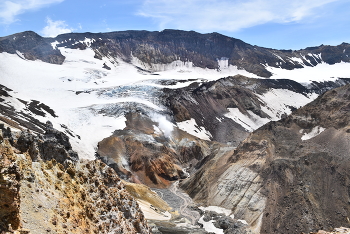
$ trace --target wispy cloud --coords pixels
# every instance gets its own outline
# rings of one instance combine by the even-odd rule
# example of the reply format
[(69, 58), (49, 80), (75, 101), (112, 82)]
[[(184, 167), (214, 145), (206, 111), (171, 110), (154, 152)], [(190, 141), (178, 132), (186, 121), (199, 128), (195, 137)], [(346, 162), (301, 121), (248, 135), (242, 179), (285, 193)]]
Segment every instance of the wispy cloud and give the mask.
[(0, 3), (0, 23), (5, 24), (10, 24), (18, 20), (17, 16), (26, 12), (26, 11), (35, 10), (39, 9), (52, 4), (57, 3), (63, 2), (65, 0), (1, 0)]
[(326, 5), (340, 0), (246, 0), (189, 0), (180, 2), (177, 0), (144, 0), (143, 4), (139, 10), (138, 15), (153, 18), (160, 28), (174, 28), (203, 31), (236, 31), (241, 29), (272, 22), (277, 23), (301, 22), (304, 20), (309, 20), (313, 17), (317, 17), (321, 10)]
[(46, 19), (47, 24), (42, 31), (42, 35), (46, 37), (55, 37), (60, 34), (67, 33), (69, 33), (73, 31), (73, 29), (68, 27), (68, 25), (63, 21), (57, 20), (59, 21), (54, 21), (49, 18)]

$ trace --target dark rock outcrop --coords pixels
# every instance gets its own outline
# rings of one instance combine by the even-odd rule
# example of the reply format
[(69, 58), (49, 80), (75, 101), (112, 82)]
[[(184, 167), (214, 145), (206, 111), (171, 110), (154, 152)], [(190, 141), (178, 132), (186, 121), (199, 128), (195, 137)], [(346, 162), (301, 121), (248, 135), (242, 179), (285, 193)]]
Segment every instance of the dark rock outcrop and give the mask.
[(6, 52), (12, 54), (18, 54), (21, 58), (21, 54), (23, 54), (24, 58), (30, 60), (34, 60), (38, 59), (48, 63), (57, 64), (62, 64), (65, 58), (60, 52), (59, 50), (54, 49), (48, 41), (48, 40), (42, 37), (34, 32), (30, 31), (19, 33), (4, 37), (0, 37), (0, 52)]
[[(273, 89), (288, 90), (306, 96), (315, 93), (320, 94), (326, 91), (349, 83), (350, 79), (341, 79), (330, 82), (312, 82), (308, 88), (294, 81), (285, 79), (257, 79), (236, 75), (237, 76), (223, 78), (215, 81), (205, 82), (199, 84), (195, 83), (187, 87), (179, 89), (165, 89), (161, 98), (165, 106), (169, 108), (175, 121), (180, 122), (194, 118), (199, 126), (204, 126), (212, 134), (212, 140), (224, 143), (230, 142), (231, 145), (236, 146), (244, 139), (248, 136), (249, 132), (231, 119), (225, 116), (228, 112), (228, 108), (236, 108), (246, 116), (251, 115), (247, 112), (250, 111), (260, 118), (281, 118), (282, 114), (279, 116), (270, 116), (264, 111), (264, 107), (269, 108), (268, 104), (263, 102), (259, 95), (262, 95)], [(286, 106), (287, 110), (293, 110), (297, 107), (290, 106)]]

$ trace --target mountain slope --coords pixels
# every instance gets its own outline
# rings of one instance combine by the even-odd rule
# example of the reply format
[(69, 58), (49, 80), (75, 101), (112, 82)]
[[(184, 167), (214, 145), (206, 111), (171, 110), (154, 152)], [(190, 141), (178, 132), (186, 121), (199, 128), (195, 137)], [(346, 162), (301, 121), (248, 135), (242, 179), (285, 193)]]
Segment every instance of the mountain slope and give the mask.
[(181, 186), (197, 201), (209, 205), (216, 205), (232, 209), (236, 217), (247, 221), (257, 233), (292, 233), (316, 231), (320, 229), (330, 230), (334, 227), (348, 225), (348, 218), (350, 210), (348, 204), (350, 197), (348, 189), (350, 185), (349, 162), (349, 130), (350, 126), (349, 105), (350, 86), (347, 85), (327, 92), (309, 104), (295, 111), (290, 115), (277, 122), (268, 123), (254, 132), (238, 146), (234, 153), (228, 154), (221, 157), (215, 157), (206, 164), (194, 175), (185, 181)]
[[(196, 67), (214, 69), (224, 69), (231, 65), (237, 66), (239, 68), (262, 77), (269, 77), (273, 74), (264, 66), (268, 66), (290, 70), (307, 66), (314, 66), (322, 62), (332, 64), (350, 61), (348, 56), (349, 44), (345, 43), (338, 46), (328, 46), (310, 47), (303, 50), (294, 51), (290, 50), (276, 50), (250, 45), (238, 39), (227, 37), (218, 33), (202, 34), (191, 31), (190, 32), (177, 30), (166, 30), (159, 32), (135, 31), (114, 32), (106, 34), (91, 34), (81, 35), (71, 34), (61, 35), (54, 39), (59, 43), (55, 46), (67, 46), (70, 48), (89, 46), (94, 49), (97, 57), (109, 55), (113, 57), (120, 56), (127, 62), (131, 62), (134, 57), (141, 61), (144, 69), (154, 71), (158, 71), (162, 68), (157, 68), (155, 64), (169, 64), (176, 61), (186, 62), (190, 62)], [(81, 41), (90, 39), (90, 45)]]
[[(117, 64), (119, 59), (149, 72), (157, 72), (171, 69), (191, 67), (214, 69), (224, 71), (233, 66), (261, 77), (272, 77), (275, 68), (290, 70), (306, 67), (313, 67), (319, 64), (325, 63), (330, 65), (350, 61), (348, 55), (350, 45), (346, 43), (336, 46), (327, 46), (323, 45), (299, 50), (277, 50), (250, 45), (240, 40), (216, 33), (202, 34), (193, 31), (165, 30), (160, 32), (138, 31), (127, 31), (104, 33), (73, 33), (60, 35), (55, 38), (43, 38), (33, 32), (24, 32), (0, 38), (0, 52), (16, 53), (20, 52), (19, 56), (32, 60), (37, 59), (51, 63), (62, 64), (64, 57), (57, 48), (62, 47), (74, 49), (82, 49), (91, 48), (94, 52), (97, 59), (107, 58), (113, 64)], [(110, 65), (105, 64), (104, 68), (110, 69)]]
[[(337, 164), (346, 154), (347, 134), (346, 99), (349, 94), (343, 89), (330, 98), (326, 95), (301, 110), (294, 111), (314, 100), (323, 92), (349, 83), (348, 44), (315, 47), (296, 51), (276, 50), (249, 45), (242, 41), (215, 33), (205, 34), (175, 30), (165, 30), (161, 32), (133, 31), (102, 33), (63, 34), (53, 38), (43, 38), (31, 31), (0, 38), (0, 120), (12, 126), (19, 138), (6, 129), (4, 138), (8, 138), (10, 148), (14, 147), (16, 161), (31, 164), (19, 158), (27, 152), (33, 156), (33, 140), (39, 138), (32, 171), (40, 171), (39, 179), (58, 181), (59, 165), (68, 166), (66, 180), (87, 188), (93, 192), (92, 197), (72, 209), (79, 214), (89, 214), (90, 209), (80, 210), (88, 203), (102, 213), (106, 207), (101, 207), (99, 202), (107, 193), (118, 197), (118, 191), (125, 194), (115, 174), (128, 181), (127, 190), (131, 192), (150, 219), (157, 217), (155, 223), (161, 226), (160, 230), (191, 232), (190, 230), (203, 231), (198, 222), (217, 231), (225, 229), (226, 233), (247, 231), (244, 219), (250, 224), (251, 231), (266, 233), (290, 233), (315, 230), (322, 226), (327, 229), (344, 224), (348, 209), (345, 205), (347, 182), (346, 164)], [(216, 205), (231, 209), (236, 217), (229, 217), (231, 210), (224, 210), (224, 216), (211, 210), (201, 211), (177, 186), (185, 177), (189, 177), (182, 185), (196, 201), (208, 205)], [(57, 194), (70, 204), (75, 202), (72, 190), (64, 195), (64, 186), (59, 182)], [(135, 218), (145, 222), (133, 200), (125, 195)], [(79, 224), (71, 216), (61, 212), (60, 223), (68, 219), (70, 229)], [(95, 216), (104, 230), (114, 230), (102, 215)], [(323, 196), (322, 191), (330, 189), (338, 192), (342, 197), (332, 193)], [(42, 189), (55, 193), (52, 186), (44, 182)], [(85, 219), (83, 227), (98, 228)], [(79, 162), (76, 154), (92, 162)], [(41, 171), (38, 161), (43, 161), (42, 167), (52, 167)], [(140, 182), (156, 189), (157, 195)], [(11, 195), (14, 201), (10, 208), (16, 207), (17, 198)], [(130, 214), (125, 210), (124, 217), (118, 216), (123, 221)], [(19, 132), (29, 129), (33, 135)], [(323, 116), (340, 112), (328, 119)], [(319, 179), (323, 173), (328, 182)], [(129, 232), (136, 231), (127, 224)], [(58, 163), (51, 166), (50, 161), (54, 160)], [(28, 198), (28, 204), (37, 204)], [(89, 186), (96, 182), (97, 189)], [(340, 201), (330, 200), (331, 195)], [(326, 133), (332, 138), (327, 142)], [(332, 206), (322, 204), (328, 201)], [(113, 181), (106, 184), (111, 176)]]

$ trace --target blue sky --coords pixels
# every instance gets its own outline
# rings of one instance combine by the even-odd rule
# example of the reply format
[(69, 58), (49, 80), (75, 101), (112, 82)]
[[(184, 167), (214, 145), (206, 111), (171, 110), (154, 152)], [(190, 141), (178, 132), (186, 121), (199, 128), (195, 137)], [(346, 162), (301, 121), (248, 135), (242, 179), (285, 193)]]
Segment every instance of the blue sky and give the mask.
[(28, 30), (34, 31), (43, 36), (54, 36), (61, 33), (74, 32), (102, 32), (128, 30), (144, 30), (157, 31), (170, 28), (171, 29), (192, 30), (204, 33), (217, 32), (240, 39), (250, 44), (277, 49), (300, 49), (309, 46), (316, 46), (321, 44), (336, 45), (345, 42), (350, 43), (350, 0), (189, 0), (185, 1), (173, 0), (85, 0), (0, 0), (0, 37)]

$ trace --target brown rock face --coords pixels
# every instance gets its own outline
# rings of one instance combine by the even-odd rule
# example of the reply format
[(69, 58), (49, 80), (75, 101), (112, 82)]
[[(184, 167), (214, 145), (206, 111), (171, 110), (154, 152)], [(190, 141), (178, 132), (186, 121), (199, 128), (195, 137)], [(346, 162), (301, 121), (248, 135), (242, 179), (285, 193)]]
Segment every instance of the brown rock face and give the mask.
[(8, 141), (3, 139), (3, 136), (1, 132), (0, 137), (0, 141), (2, 142), (0, 145), (0, 231), (8, 231), (10, 224), (12, 228), (17, 229), (20, 227), (20, 219), (19, 214), (20, 202), (20, 198), (19, 194), (20, 186), (21, 173), (16, 164), (16, 158), (14, 154), (13, 150)]
[[(50, 145), (43, 145), (39, 147), (47, 150), (37, 150), (38, 157), (34, 159), (32, 145), (39, 140), (28, 132), (14, 131), (4, 128), (2, 130), (6, 130), (5, 138), (1, 130), (0, 135), (0, 231), (15, 231), (37, 233), (131, 233), (150, 233), (143, 214), (136, 201), (129, 194), (114, 170), (98, 160), (92, 161), (75, 161), (69, 156), (69, 152), (65, 152), (66, 160), (55, 159), (57, 149), (64, 151), (69, 151), (70, 147), (69, 141), (65, 141), (64, 136), (51, 129)], [(44, 142), (49, 140), (43, 136), (40, 140)], [(7, 137), (12, 135), (11, 142)], [(45, 154), (52, 154), (51, 156)]]
[[(350, 161), (350, 138), (349, 133), (350, 123), (349, 104), (350, 86), (348, 85), (328, 92), (318, 98), (313, 102), (294, 112), (289, 116), (277, 122), (272, 122), (255, 131), (245, 140), (238, 147), (234, 152), (223, 157), (215, 157), (205, 165), (192, 177), (186, 180), (182, 185), (195, 200), (204, 202), (208, 205), (217, 205), (233, 209), (236, 218), (243, 218), (252, 226), (252, 230), (259, 233), (286, 233), (315, 232), (321, 229), (330, 231), (335, 227), (347, 226), (350, 213), (349, 199), (350, 177), (349, 169)], [(208, 172), (217, 171), (216, 180), (211, 179), (213, 175)], [(226, 165), (222, 166), (221, 160), (226, 160)]]
[(157, 124), (144, 115), (139, 113), (129, 113), (127, 116), (127, 127), (123, 130), (115, 131), (113, 135), (99, 142), (98, 153), (102, 160), (115, 169), (122, 178), (138, 183), (143, 183), (149, 186), (161, 188), (168, 187), (173, 181), (186, 178), (183, 168), (187, 166), (193, 166), (207, 155), (209, 151), (209, 145), (204, 141), (194, 137), (178, 129), (174, 128), (171, 138), (167, 137), (162, 133), (156, 132), (154, 128)]

